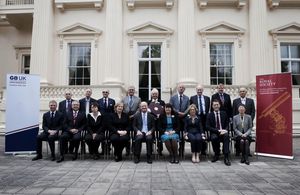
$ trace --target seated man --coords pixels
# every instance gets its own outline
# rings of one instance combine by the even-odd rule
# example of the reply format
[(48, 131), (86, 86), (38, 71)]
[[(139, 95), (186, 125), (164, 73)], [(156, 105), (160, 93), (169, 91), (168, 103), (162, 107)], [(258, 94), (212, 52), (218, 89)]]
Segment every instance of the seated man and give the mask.
[(50, 147), (51, 155), (51, 160), (54, 161), (55, 159), (55, 142), (58, 138), (58, 134), (59, 130), (62, 130), (63, 123), (64, 117), (62, 113), (56, 110), (57, 106), (57, 102), (53, 100), (52, 99), (49, 103), (49, 105), (50, 111), (47, 112), (43, 114), (43, 116), (42, 127), (44, 131), (40, 134), (37, 137), (36, 149), (37, 155), (32, 159), (33, 161), (37, 160), (42, 159), (42, 141), (48, 141)]
[(213, 111), (208, 115), (206, 124), (207, 126), (207, 130), (210, 131), (212, 144), (215, 155), (212, 161), (212, 162), (216, 162), (219, 158), (220, 152), (220, 142), (223, 142), (223, 146), (224, 160), (225, 165), (230, 166), (231, 164), (229, 160), (229, 144), (228, 123), (228, 119), (227, 115), (225, 111), (220, 111), (220, 104), (219, 100), (215, 99), (214, 101), (213, 99), (212, 105)]
[(152, 154), (152, 147), (154, 135), (155, 121), (154, 116), (149, 113), (148, 110), (148, 106), (146, 102), (141, 102), (140, 107), (140, 112), (134, 115), (133, 126), (136, 136), (135, 140), (134, 151), (135, 158), (133, 162), (138, 163), (140, 162), (140, 156), (142, 145), (142, 141), (146, 141), (147, 157), (147, 163), (151, 164), (152, 162), (151, 156)]
[(79, 146), (81, 138), (81, 131), (85, 129), (86, 123), (86, 117), (85, 113), (79, 111), (80, 103), (76, 100), (75, 99), (72, 103), (72, 112), (69, 112), (66, 116), (64, 123), (65, 126), (62, 134), (59, 139), (60, 145), (60, 155), (61, 155), (58, 161), (57, 162), (59, 163), (63, 161), (64, 161), (64, 155), (65, 149), (69, 140), (73, 142), (75, 147), (75, 152), (72, 160), (76, 160), (77, 158)]
[(250, 115), (246, 114), (245, 113), (246, 109), (244, 104), (240, 104), (238, 108), (238, 110), (239, 114), (235, 115), (233, 118), (233, 129), (235, 133), (236, 141), (237, 145), (239, 146), (242, 153), (241, 163), (245, 163), (245, 164), (249, 165), (250, 163), (248, 159), (248, 156), (250, 152), (249, 146), (251, 141), (251, 133), (253, 125), (252, 120)]

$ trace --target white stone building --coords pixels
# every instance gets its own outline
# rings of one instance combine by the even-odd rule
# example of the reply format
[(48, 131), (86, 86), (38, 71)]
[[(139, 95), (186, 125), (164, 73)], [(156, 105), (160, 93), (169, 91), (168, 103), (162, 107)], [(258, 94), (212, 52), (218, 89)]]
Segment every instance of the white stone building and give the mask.
[(234, 98), (238, 95), (238, 88), (245, 85), (248, 89), (248, 96), (255, 98), (255, 79), (256, 75), (291, 71), (293, 76), (293, 124), (294, 134), (300, 133), (300, 101), (299, 97), (300, 75), (300, 0), (0, 0), (0, 133), (5, 127), (5, 79), (7, 73), (22, 73), (39, 74), (41, 78), (41, 113), (48, 109), (47, 104), (50, 99), (62, 100), (66, 89), (72, 89), (74, 99), (83, 97), (85, 87), (91, 87), (94, 92), (93, 97), (99, 99), (103, 88), (109, 88), (111, 92), (110, 96), (118, 100), (123, 96), (128, 85), (136, 86), (139, 96), (144, 99), (148, 99), (150, 88), (156, 87), (160, 90), (162, 99), (169, 101), (170, 91), (175, 89), (177, 83), (182, 82), (187, 86), (186, 95), (195, 95), (195, 86), (199, 83), (205, 86), (205, 94), (210, 96), (215, 90), (216, 84), (220, 82), (225, 83), (227, 92)]

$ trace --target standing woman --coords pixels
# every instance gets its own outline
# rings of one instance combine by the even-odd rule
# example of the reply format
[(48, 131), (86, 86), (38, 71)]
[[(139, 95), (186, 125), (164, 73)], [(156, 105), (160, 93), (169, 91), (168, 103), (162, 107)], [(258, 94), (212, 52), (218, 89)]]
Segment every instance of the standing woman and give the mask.
[(114, 151), (115, 161), (118, 162), (122, 160), (122, 152), (129, 140), (129, 133), (130, 127), (129, 118), (128, 114), (124, 113), (124, 107), (123, 103), (120, 102), (115, 105), (115, 113), (112, 114), (112, 117), (110, 129), (110, 139), (114, 147)]
[(170, 163), (179, 163), (178, 156), (178, 147), (179, 135), (178, 133), (179, 129), (178, 118), (173, 109), (172, 105), (168, 103), (169, 104), (165, 104), (164, 112), (159, 117), (159, 125), (158, 123), (159, 128), (159, 132), (162, 132), (161, 138), (162, 142), (164, 142), (166, 147), (170, 154)]
[(86, 142), (89, 148), (90, 153), (93, 157), (94, 161), (95, 160), (99, 159), (99, 154), (98, 149), (101, 141), (102, 143), (105, 139), (105, 131), (103, 128), (103, 122), (101, 113), (98, 110), (98, 104), (97, 102), (93, 102), (91, 105), (91, 109), (93, 111), (87, 115), (87, 131), (88, 131), (85, 137)]
[(194, 163), (196, 163), (200, 162), (199, 155), (199, 154), (201, 150), (202, 141), (203, 141), (205, 135), (204, 134), (203, 128), (201, 123), (201, 119), (198, 117), (196, 113), (198, 112), (195, 104), (193, 104), (189, 106), (188, 111), (188, 115), (185, 119), (185, 123), (184, 134), (185, 139), (190, 141), (191, 145), (192, 157), (192, 162)]

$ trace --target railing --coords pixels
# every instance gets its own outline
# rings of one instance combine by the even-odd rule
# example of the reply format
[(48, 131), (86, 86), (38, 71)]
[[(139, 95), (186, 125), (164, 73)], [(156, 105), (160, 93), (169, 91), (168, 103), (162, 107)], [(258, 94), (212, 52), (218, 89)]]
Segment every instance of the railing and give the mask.
[(13, 6), (28, 5), (32, 5), (34, 4), (34, 0), (0, 0), (0, 6)]

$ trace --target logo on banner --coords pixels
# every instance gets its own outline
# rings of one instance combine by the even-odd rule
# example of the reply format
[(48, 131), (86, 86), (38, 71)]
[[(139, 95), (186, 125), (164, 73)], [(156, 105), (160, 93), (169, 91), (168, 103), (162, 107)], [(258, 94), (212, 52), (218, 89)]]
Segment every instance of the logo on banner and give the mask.
[(11, 75), (9, 78), (9, 85), (12, 86), (26, 86), (27, 82), (26, 80), (26, 76), (22, 75), (23, 76), (19, 75)]

